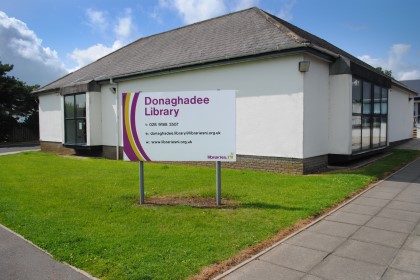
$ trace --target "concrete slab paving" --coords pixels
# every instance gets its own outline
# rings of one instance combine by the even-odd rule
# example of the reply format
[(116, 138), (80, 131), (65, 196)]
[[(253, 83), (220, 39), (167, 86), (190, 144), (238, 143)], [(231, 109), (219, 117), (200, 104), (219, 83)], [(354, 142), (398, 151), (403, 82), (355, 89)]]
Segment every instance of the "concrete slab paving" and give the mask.
[(420, 236), (418, 235), (410, 235), (407, 240), (403, 246), (404, 249), (416, 251), (420, 252)]
[(398, 193), (403, 190), (408, 186), (410, 182), (392, 181), (388, 179), (387, 180), (382, 182), (374, 188), (372, 190), (384, 191), (387, 192)]
[(351, 238), (352, 239), (360, 241), (368, 242), (376, 244), (388, 246), (396, 248), (400, 248), (408, 237), (408, 234), (406, 233), (395, 232), (381, 229), (377, 229), (364, 226), (357, 231)]
[[(413, 186), (413, 184), (410, 184), (408, 187), (401, 192), (401, 195), (405, 195), (409, 196), (413, 195), (414, 196), (420, 196), (420, 184), (416, 184), (416, 186)], [(418, 201), (414, 201), (414, 203), (420, 203), (420, 201), (416, 200)]]
[(392, 209), (396, 209), (408, 211), (413, 212), (420, 213), (420, 203), (414, 203), (402, 201), (399, 201), (393, 200), (386, 206)]
[(355, 260), (359, 260), (370, 263), (375, 264), (382, 265), (386, 265), (390, 263), (393, 259), (398, 251), (398, 249), (387, 246), (353, 240), (347, 240), (343, 245), (338, 248), (333, 254), (337, 256), (348, 258)]
[(386, 266), (383, 266), (369, 263), (336, 256), (334, 255), (330, 255), (321, 263), (312, 270), (311, 274), (327, 279), (346, 280), (375, 280), (379, 279), (386, 270)]
[(419, 279), (419, 275), (404, 271), (393, 269), (388, 269), (384, 275), (381, 279), (384, 280), (417, 280)]
[(303, 272), (308, 272), (316, 265), (324, 259), (328, 254), (327, 252), (320, 251), (298, 246), (287, 244), (281, 244), (281, 245), (271, 250), (258, 259), (264, 261), (271, 263), (284, 267), (292, 269)]
[(280, 242), (271, 249), (257, 256), (253, 260), (218, 277), (216, 279), (300, 279), (308, 280), (371, 279), (420, 279), (420, 158), (403, 169), (333, 212), (324, 216), (313, 224), (292, 236)]
[(414, 203), (419, 203), (420, 201), (420, 195), (405, 193), (401, 193), (394, 199), (397, 201), (409, 202)]
[(306, 275), (301, 279), (304, 280), (325, 280), (325, 279), (312, 275), (306, 274), (308, 275)]
[(369, 206), (375, 206), (382, 207), (386, 205), (391, 201), (387, 199), (383, 199), (368, 197), (359, 197), (352, 202), (352, 203), (357, 204)]
[(405, 233), (411, 233), (414, 228), (417, 224), (414, 222), (406, 221), (393, 219), (381, 217), (373, 217), (366, 225), (367, 227), (371, 227), (381, 229), (398, 232)]
[(420, 235), (420, 222), (419, 222), (414, 230), (412, 234), (416, 235)]
[(409, 221), (417, 223), (420, 219), (420, 213), (413, 212), (396, 209), (388, 208), (383, 208), (377, 215), (378, 217), (382, 217), (400, 220), (407, 221)]
[(291, 244), (311, 249), (323, 251), (328, 253), (332, 252), (342, 243), (346, 240), (345, 238), (334, 236), (318, 233), (307, 231), (293, 237), (289, 239), (284, 243)]
[(311, 231), (328, 235), (347, 238), (355, 232), (361, 227), (359, 226), (350, 224), (335, 222), (333, 221), (323, 220), (318, 223), (307, 229), (309, 230), (307, 231)]
[(227, 280), (253, 280), (257, 279), (274, 280), (297, 280), (302, 278), (305, 274), (297, 271), (286, 268), (259, 260), (255, 260), (251, 262), (235, 271), (235, 273), (230, 274), (223, 278)]
[(402, 249), (399, 252), (392, 263), (390, 267), (393, 268), (417, 274), (419, 274), (419, 280), (420, 278), (420, 252)]
[(389, 192), (382, 190), (374, 188), (374, 189), (365, 193), (360, 196), (363, 197), (369, 197), (379, 199), (384, 199), (389, 200), (394, 198), (397, 194), (398, 193), (390, 192)]
[(324, 219), (331, 221), (334, 221), (344, 223), (358, 225), (363, 225), (373, 217), (370, 215), (366, 215), (353, 213), (345, 212), (340, 210), (328, 216)]
[(370, 215), (372, 216), (378, 213), (382, 208), (381, 206), (370, 206), (357, 204), (353, 203), (350, 203), (340, 209), (340, 211), (353, 213), (365, 215)]

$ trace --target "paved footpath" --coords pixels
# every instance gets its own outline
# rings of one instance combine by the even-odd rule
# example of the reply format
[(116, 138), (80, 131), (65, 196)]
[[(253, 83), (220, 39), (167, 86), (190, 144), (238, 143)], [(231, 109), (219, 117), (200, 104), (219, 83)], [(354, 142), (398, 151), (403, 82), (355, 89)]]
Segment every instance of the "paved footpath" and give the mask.
[(48, 254), (8, 229), (0, 225), (0, 279), (3, 280), (90, 280), (95, 279), (85, 273), (77, 270), (70, 266), (56, 261)]
[(329, 214), (299, 233), (292, 236), (219, 277), (227, 280), (239, 279), (244, 280), (253, 279), (297, 279), (314, 280), (329, 279), (333, 280), (348, 279), (406, 279), (420, 279), (420, 158), (414, 162), (336, 211)]
[(39, 145), (35, 145), (21, 146), (15, 145), (17, 146), (0, 146), (0, 156), (5, 155), (19, 153), (29, 151), (36, 151), (40, 150), (40, 146)]

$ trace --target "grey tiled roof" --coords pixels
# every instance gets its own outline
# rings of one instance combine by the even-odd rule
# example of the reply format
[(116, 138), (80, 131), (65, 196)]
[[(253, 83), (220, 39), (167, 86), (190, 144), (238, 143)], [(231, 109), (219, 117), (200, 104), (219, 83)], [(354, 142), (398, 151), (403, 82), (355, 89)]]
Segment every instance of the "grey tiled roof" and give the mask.
[(415, 92), (420, 93), (420, 79), (416, 79), (418, 80), (405, 80), (399, 81), (411, 89), (417, 91)]
[(242, 11), (215, 18), (140, 39), (82, 68), (59, 79), (41, 88), (36, 92), (41, 92), (77, 84), (89, 81), (102, 81), (107, 79), (176, 68), (186, 66), (223, 60), (305, 47), (310, 43), (357, 61), (362, 62), (327, 42), (307, 32), (269, 14), (257, 8), (251, 8)]

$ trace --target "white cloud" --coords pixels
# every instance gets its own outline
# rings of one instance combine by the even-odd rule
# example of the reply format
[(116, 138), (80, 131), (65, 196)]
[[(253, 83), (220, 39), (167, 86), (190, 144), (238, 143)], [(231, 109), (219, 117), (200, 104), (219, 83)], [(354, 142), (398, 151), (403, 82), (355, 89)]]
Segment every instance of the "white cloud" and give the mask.
[(85, 11), (91, 26), (95, 27), (94, 30), (107, 31), (98, 29), (101, 26), (113, 26), (113, 32), (107, 34), (107, 36), (111, 35), (113, 38), (113, 43), (110, 47), (105, 44), (98, 43), (83, 49), (76, 48), (67, 56), (76, 63), (76, 66), (69, 71), (74, 71), (120, 48), (134, 38), (137, 34), (137, 30), (132, 18), (132, 10), (128, 8), (124, 10), (123, 14), (114, 20), (110, 20), (107, 15), (109, 13), (102, 11), (96, 11), (89, 9)]
[(106, 15), (107, 13), (104, 11), (94, 10), (90, 8), (86, 10), (86, 14), (88, 18), (89, 26), (90, 26), (95, 30), (99, 30), (103, 32), (107, 29), (109, 24)]
[(125, 11), (125, 15), (117, 19), (117, 23), (114, 29), (115, 35), (116, 33), (117, 38), (124, 40), (124, 39), (128, 39), (132, 37), (135, 30), (133, 23), (132, 17), (132, 13), (131, 9), (126, 9)]
[(179, 15), (185, 24), (189, 24), (219, 16), (227, 13), (246, 9), (258, 5), (261, 0), (235, 0), (231, 1), (221, 0), (159, 0), (159, 5), (148, 15), (161, 24), (162, 22), (161, 9), (172, 9), (178, 12)]
[(100, 58), (122, 47), (123, 45), (121, 41), (117, 40), (116, 40), (111, 47), (108, 47), (102, 44), (97, 44), (89, 47), (85, 49), (77, 49), (77, 48), (68, 56), (75, 61), (76, 61), (77, 65), (75, 68), (70, 70), (70, 71), (74, 71)]
[[(229, 12), (233, 12), (250, 8), (259, 4), (261, 0), (233, 0), (229, 1), (223, 0), (159, 0), (158, 6), (151, 12), (149, 16), (157, 21), (157, 22), (162, 23), (162, 17), (160, 14), (162, 9), (172, 9), (177, 11), (185, 24), (189, 24), (204, 20), (225, 14)], [(297, 0), (282, 0), (280, 4), (280, 10), (277, 14), (279, 17), (285, 20), (291, 20), (293, 17), (292, 11)]]
[(207, 19), (221, 15), (227, 12), (227, 8), (223, 0), (160, 0), (159, 3), (160, 7), (165, 8), (171, 8), (175, 9), (182, 18), (184, 23), (189, 24)]
[(416, 69), (411, 71), (401, 73), (400, 76), (399, 80), (411, 80), (420, 79), (420, 70)]
[(10, 74), (29, 84), (43, 84), (50, 82), (67, 73), (64, 65), (58, 57), (57, 52), (48, 47), (42, 46), (42, 41), (33, 31), (29, 29), (25, 23), (15, 18), (9, 17), (5, 13), (0, 11), (0, 47), (0, 60), (3, 63), (14, 64), (14, 69)]
[(392, 70), (393, 76), (398, 80), (416, 79), (420, 79), (420, 65), (415, 65), (408, 61), (407, 56), (410, 55), (411, 49), (411, 45), (407, 44), (394, 44), (389, 50), (386, 58), (375, 58), (369, 55), (363, 55), (358, 57), (358, 58), (374, 67), (381, 67), (385, 70)]
[(374, 58), (369, 55), (361, 55), (363, 56), (358, 56), (359, 59), (374, 67), (380, 67), (384, 68), (385, 62), (385, 60), (377, 58)]
[(278, 17), (284, 20), (289, 21), (293, 19), (293, 15), (292, 12), (293, 8), (296, 3), (296, 0), (283, 0), (281, 3), (281, 8), (279, 14), (278, 12)]

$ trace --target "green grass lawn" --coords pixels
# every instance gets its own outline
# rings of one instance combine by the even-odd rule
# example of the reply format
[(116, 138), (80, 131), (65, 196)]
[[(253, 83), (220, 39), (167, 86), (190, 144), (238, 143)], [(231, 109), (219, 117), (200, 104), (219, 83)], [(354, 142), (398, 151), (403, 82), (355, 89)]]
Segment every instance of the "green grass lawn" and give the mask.
[[(238, 201), (240, 205), (234, 208), (195, 208), (187, 206), (138, 206), (138, 163), (96, 159), (83, 159), (63, 157), (39, 152), (0, 156), (0, 223), (21, 234), (49, 252), (57, 259), (71, 264), (103, 279), (184, 279), (199, 272), (205, 266), (231, 257), (240, 251), (273, 236), (279, 231), (291, 226), (298, 221), (320, 213), (324, 209), (344, 199), (351, 193), (374, 181), (419, 156), (419, 152), (398, 150), (389, 156), (361, 169), (346, 171), (339, 171), (321, 175), (299, 176), (223, 169), (223, 197)], [(145, 183), (146, 197), (165, 195), (215, 197), (215, 169), (211, 168), (145, 163)]]

